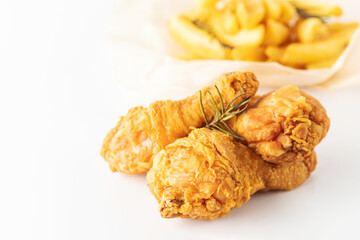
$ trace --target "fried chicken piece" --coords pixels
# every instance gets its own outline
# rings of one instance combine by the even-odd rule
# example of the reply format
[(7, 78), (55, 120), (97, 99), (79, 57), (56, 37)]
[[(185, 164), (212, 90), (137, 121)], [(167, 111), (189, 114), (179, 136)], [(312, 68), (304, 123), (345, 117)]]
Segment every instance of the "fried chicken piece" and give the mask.
[(306, 157), (310, 156), (314, 148), (326, 135), (330, 125), (330, 121), (323, 106), (316, 99), (293, 86), (285, 86), (276, 91), (272, 92), (257, 99), (247, 111), (247, 112), (232, 119), (229, 124), (233, 130), (245, 138), (247, 142), (247, 146), (255, 150), (264, 160), (275, 163), (298, 161), (303, 161)]
[(147, 175), (147, 185), (160, 204), (159, 208), (161, 216), (166, 218), (175, 217), (206, 219), (214, 219), (225, 216), (235, 207), (239, 208), (243, 204), (249, 200), (251, 195), (258, 191), (277, 190), (290, 190), (302, 184), (310, 175), (316, 165), (316, 156), (313, 152), (301, 162), (296, 162), (277, 164), (266, 162), (251, 149), (232, 138), (217, 131), (201, 128), (190, 133), (188, 137), (180, 139), (169, 145), (155, 156), (153, 166)]
[[(174, 142), (176, 139), (187, 136), (191, 131), (190, 127), (198, 128), (204, 126), (205, 122), (200, 108), (199, 97), (198, 93), (181, 101), (159, 101), (152, 104), (147, 108), (137, 107), (130, 109), (127, 115), (121, 118), (116, 127), (110, 130), (103, 142), (101, 154), (109, 164), (111, 170), (115, 172), (119, 171), (130, 174), (145, 173), (152, 167), (152, 157), (170, 143)], [(254, 74), (249, 72), (234, 72), (221, 75), (215, 82), (215, 84), (202, 89), (202, 95), (205, 100), (206, 91), (210, 91), (214, 97), (217, 104), (219, 104), (220, 100), (214, 85), (218, 87), (225, 104), (229, 103), (234, 97), (242, 93), (248, 93), (238, 99), (241, 100), (254, 95), (258, 88), (259, 84)], [(204, 100), (204, 111), (210, 121), (214, 116), (211, 105)]]
[(180, 139), (169, 145), (154, 157), (154, 164), (147, 176), (147, 182), (150, 189), (160, 204), (160, 212), (163, 217), (177, 217), (207, 219), (215, 219), (227, 215), (233, 207), (239, 207), (250, 199), (251, 195), (258, 191), (277, 190), (290, 190), (302, 184), (316, 167), (316, 155), (313, 148), (326, 136), (330, 122), (325, 110), (317, 100), (293, 86), (287, 86), (261, 97), (255, 96), (250, 104), (250, 108), (245, 113), (230, 120), (228, 124), (236, 132), (245, 137), (247, 146), (222, 133), (203, 128), (194, 130), (188, 137)]

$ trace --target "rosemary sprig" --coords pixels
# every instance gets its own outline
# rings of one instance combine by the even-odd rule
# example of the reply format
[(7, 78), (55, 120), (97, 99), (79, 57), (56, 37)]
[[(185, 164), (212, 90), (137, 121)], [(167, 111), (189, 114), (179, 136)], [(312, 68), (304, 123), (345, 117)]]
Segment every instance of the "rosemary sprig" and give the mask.
[(308, 10), (304, 8), (300, 8), (295, 6), (296, 12), (297, 10), (298, 15), (305, 19), (308, 18), (319, 18), (324, 24), (326, 21), (330, 16), (324, 16), (316, 15), (308, 13)]
[(200, 107), (206, 123), (205, 129), (206, 128), (219, 131), (232, 137), (239, 140), (246, 140), (230, 128), (226, 121), (239, 114), (243, 113), (247, 107), (251, 97), (247, 97), (247, 98), (237, 103), (235, 102), (238, 98), (247, 94), (248, 93), (244, 93), (240, 94), (230, 101), (225, 108), (224, 104), (223, 99), (219, 90), (215, 84), (215, 90), (216, 88), (220, 101), (220, 109), (218, 105), (217, 105), (211, 92), (209, 91), (205, 92), (209, 95), (208, 100), (212, 107), (214, 111), (214, 118), (210, 123), (205, 113), (204, 109), (202, 96), (202, 92), (200, 90)]
[(325, 10), (324, 12), (323, 7), (325, 7), (316, 3), (318, 2), (307, 1), (290, 0), (290, 2), (295, 8), (299, 16), (304, 19), (309, 18), (319, 18), (324, 24), (332, 15), (332, 14)]
[[(212, 25), (207, 24), (205, 20), (197, 19), (199, 20), (196, 20), (192, 21), (193, 24), (199, 28), (205, 31), (211, 35), (217, 38), (217, 37), (214, 30), (211, 26)], [(226, 49), (232, 49), (235, 47), (226, 44), (219, 40), (218, 38), (218, 40), (222, 46)]]

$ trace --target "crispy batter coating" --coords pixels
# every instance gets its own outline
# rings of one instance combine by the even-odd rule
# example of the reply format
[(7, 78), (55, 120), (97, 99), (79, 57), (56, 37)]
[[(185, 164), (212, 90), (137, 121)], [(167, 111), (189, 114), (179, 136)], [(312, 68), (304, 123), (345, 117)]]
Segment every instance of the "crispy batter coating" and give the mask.
[(260, 190), (290, 190), (302, 184), (310, 175), (316, 164), (316, 156), (314, 152), (302, 161), (279, 164), (270, 163), (265, 161), (252, 150), (234, 139), (217, 131), (201, 128), (190, 133), (188, 137), (180, 139), (169, 145), (155, 156), (153, 166), (147, 175), (147, 183), (151, 191), (160, 204), (159, 208), (161, 216), (166, 218), (175, 217), (206, 219), (215, 219), (227, 215), (233, 207), (239, 207), (250, 199), (251, 195)]
[(257, 99), (247, 111), (247, 112), (231, 120), (230, 124), (235, 131), (244, 137), (247, 141), (247, 146), (255, 150), (264, 160), (275, 163), (298, 161), (303, 161), (306, 157), (310, 156), (314, 148), (326, 135), (330, 126), (330, 122), (325, 109), (316, 99), (293, 86), (285, 86), (276, 91), (272, 92)]
[[(121, 118), (116, 127), (110, 130), (103, 142), (101, 154), (109, 164), (111, 170), (115, 172), (119, 171), (130, 174), (145, 173), (152, 167), (152, 157), (170, 143), (174, 142), (176, 139), (187, 136), (191, 131), (190, 127), (198, 128), (205, 125), (204, 119), (200, 109), (199, 98), (199, 92), (192, 96), (180, 101), (159, 101), (152, 104), (147, 108), (137, 107), (130, 109), (127, 115)], [(214, 83), (219, 89), (225, 104), (229, 103), (234, 97), (242, 93), (249, 93), (241, 97), (244, 99), (255, 94), (259, 84), (254, 74), (249, 72), (232, 72), (221, 75)], [(213, 84), (202, 89), (203, 100), (208, 90), (213, 94), (216, 103), (220, 102), (217, 92)], [(204, 105), (205, 113), (210, 121), (213, 117), (213, 113), (211, 105), (205, 100)]]

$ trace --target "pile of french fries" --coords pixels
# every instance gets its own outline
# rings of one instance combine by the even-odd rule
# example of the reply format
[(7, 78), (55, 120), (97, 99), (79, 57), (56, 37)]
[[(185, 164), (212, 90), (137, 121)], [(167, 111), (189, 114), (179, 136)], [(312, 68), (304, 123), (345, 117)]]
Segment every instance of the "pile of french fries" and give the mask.
[(327, 68), (332, 66), (348, 44), (359, 23), (326, 23), (331, 16), (339, 16), (343, 13), (339, 6), (326, 3), (302, 0), (197, 0), (193, 9), (170, 20), (169, 25), (170, 35), (186, 50), (178, 57), (185, 60), (208, 59), (226, 59), (248, 61), (266, 61), (277, 62), (290, 67), (302, 69)]

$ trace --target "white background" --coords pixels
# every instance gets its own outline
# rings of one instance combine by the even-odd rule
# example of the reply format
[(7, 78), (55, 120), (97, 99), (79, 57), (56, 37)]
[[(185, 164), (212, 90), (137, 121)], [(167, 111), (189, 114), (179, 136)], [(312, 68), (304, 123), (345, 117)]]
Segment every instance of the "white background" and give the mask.
[[(257, 194), (240, 209), (234, 209), (227, 217), (213, 221), (174, 219), (162, 219), (157, 211), (157, 203), (146, 186), (145, 176), (129, 176), (111, 172), (99, 153), (103, 137), (132, 104), (124, 99), (114, 77), (114, 69), (109, 56), (108, 29), (114, 5), (113, 1), (88, 0), (84, 1), (19, 1), (1, 0), (0, 5), (0, 159), (0, 239), (208, 239), (325, 239), (353, 239), (359, 236), (360, 192), (360, 130), (359, 126), (360, 112), (360, 87), (326, 90), (304, 89), (317, 98), (326, 108), (331, 119), (331, 127), (328, 136), (317, 148), (318, 166), (311, 178), (300, 187), (290, 192), (271, 192)], [(355, 1), (343, 1), (345, 12), (359, 19), (359, 4)]]

